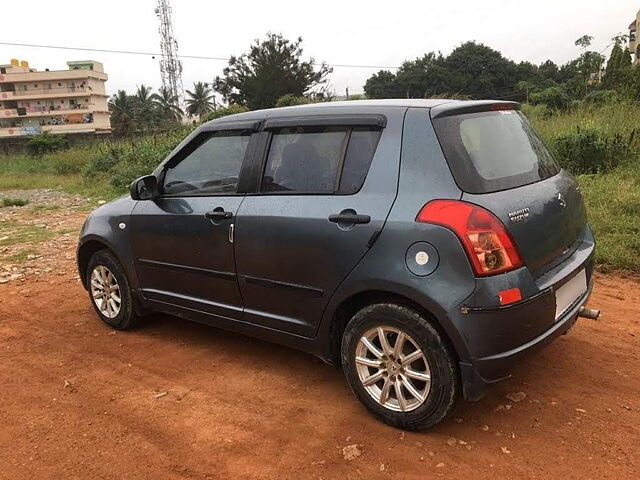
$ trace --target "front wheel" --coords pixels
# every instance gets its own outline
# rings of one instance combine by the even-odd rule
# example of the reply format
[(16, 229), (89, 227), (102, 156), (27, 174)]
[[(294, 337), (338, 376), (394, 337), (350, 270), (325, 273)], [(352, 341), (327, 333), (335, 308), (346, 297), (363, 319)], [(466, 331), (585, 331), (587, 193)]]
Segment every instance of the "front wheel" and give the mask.
[(348, 323), (342, 342), (341, 353), (344, 372), (351, 389), (358, 398), (377, 418), (392, 426), (409, 430), (419, 430), (428, 428), (440, 422), (454, 410), (460, 388), (456, 363), (450, 349), (437, 329), (423, 316), (413, 309), (397, 304), (374, 304), (361, 309)]
[(133, 307), (132, 296), (127, 278), (123, 268), (115, 256), (107, 250), (100, 250), (93, 255), (89, 262), (86, 274), (89, 293), (94, 308), (102, 321), (115, 329), (124, 330), (132, 328), (137, 325), (138, 319)]

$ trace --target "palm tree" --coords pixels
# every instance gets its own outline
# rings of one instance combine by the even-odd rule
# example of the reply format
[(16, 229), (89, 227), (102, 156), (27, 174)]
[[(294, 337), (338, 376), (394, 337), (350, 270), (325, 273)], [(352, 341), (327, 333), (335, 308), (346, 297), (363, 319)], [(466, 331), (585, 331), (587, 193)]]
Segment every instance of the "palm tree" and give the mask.
[(166, 88), (162, 87), (159, 92), (152, 95), (152, 98), (155, 104), (159, 114), (162, 119), (180, 121), (182, 118), (184, 113), (178, 103), (178, 97)]
[(193, 92), (186, 89), (186, 92), (189, 97), (186, 101), (187, 107), (186, 111), (191, 116), (198, 116), (201, 121), (205, 115), (214, 109), (213, 95), (210, 85), (204, 82), (195, 82)]
[(153, 96), (151, 87), (148, 87), (143, 84), (137, 87), (137, 91), (135, 96), (136, 116), (136, 120), (141, 123), (143, 123), (143, 127), (148, 127), (152, 125), (155, 119), (154, 110), (156, 105)]
[(108, 103), (110, 111), (112, 112), (112, 120), (115, 126), (114, 128), (118, 131), (125, 133), (129, 132), (135, 117), (135, 104), (134, 97), (128, 95), (125, 90), (119, 90), (116, 94), (112, 96)]

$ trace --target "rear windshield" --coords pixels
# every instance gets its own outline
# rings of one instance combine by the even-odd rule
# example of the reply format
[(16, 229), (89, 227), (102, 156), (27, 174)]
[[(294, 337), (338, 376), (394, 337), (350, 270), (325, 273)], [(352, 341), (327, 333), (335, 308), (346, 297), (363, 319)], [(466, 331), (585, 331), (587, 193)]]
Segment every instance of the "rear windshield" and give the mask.
[(514, 110), (470, 113), (439, 118), (433, 120), (436, 133), (456, 182), (462, 190), (471, 193), (486, 193), (513, 188), (532, 183), (548, 178), (558, 173), (560, 169), (547, 148), (521, 112)]

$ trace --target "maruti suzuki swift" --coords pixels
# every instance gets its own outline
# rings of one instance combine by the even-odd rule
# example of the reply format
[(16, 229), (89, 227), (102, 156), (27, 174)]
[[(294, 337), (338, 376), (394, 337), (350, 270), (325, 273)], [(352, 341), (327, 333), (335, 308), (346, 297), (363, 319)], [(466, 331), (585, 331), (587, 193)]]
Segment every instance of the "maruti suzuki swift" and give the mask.
[(491, 384), (507, 377), (514, 362), (568, 331), (582, 312), (591, 290), (594, 242), (579, 189), (571, 175), (562, 169), (514, 102), (437, 100), (381, 100), (338, 102), (248, 112), (211, 121), (197, 128), (148, 175), (132, 182), (130, 194), (94, 210), (82, 228), (77, 255), (80, 276), (100, 319), (115, 329), (130, 329), (149, 312), (163, 312), (303, 350), (341, 367), (354, 394), (371, 413), (388, 424), (405, 429), (423, 429), (435, 425), (452, 412), (457, 399), (479, 400)]

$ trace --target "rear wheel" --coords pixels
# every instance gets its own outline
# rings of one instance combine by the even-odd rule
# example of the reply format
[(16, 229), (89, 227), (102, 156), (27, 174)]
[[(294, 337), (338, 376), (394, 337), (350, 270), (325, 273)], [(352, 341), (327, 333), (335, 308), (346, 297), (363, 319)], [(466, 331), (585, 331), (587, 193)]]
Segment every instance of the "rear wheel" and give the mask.
[(347, 325), (343, 338), (341, 351), (343, 368), (350, 387), (359, 400), (378, 418), (389, 425), (410, 430), (426, 429), (440, 422), (453, 411), (460, 390), (456, 363), (450, 349), (438, 331), (426, 318), (416, 311), (403, 305), (391, 304), (374, 304), (361, 309)]
[(89, 293), (94, 308), (103, 322), (114, 328), (123, 330), (132, 328), (137, 325), (138, 318), (134, 311), (130, 289), (124, 270), (114, 255), (107, 250), (100, 250), (93, 255), (89, 262), (86, 274)]

